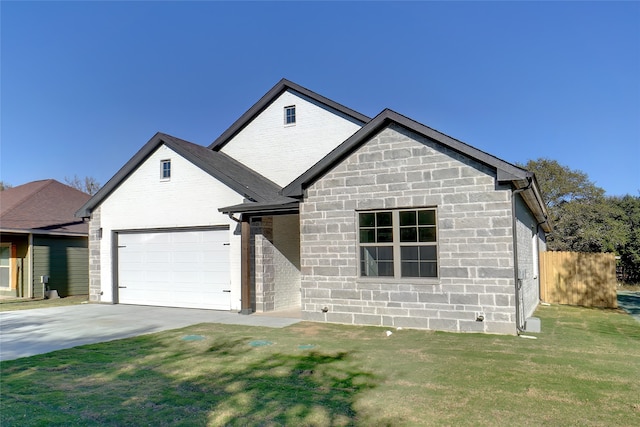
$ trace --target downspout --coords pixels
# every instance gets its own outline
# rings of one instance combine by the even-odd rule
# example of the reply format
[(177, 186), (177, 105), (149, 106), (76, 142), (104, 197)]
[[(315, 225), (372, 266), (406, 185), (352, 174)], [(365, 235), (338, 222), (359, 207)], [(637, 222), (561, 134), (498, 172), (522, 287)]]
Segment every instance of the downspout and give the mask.
[(524, 331), (523, 325), (520, 324), (520, 294), (521, 282), (519, 276), (517, 230), (516, 199), (516, 195), (525, 191), (532, 187), (533, 180), (531, 177), (527, 177), (528, 183), (526, 187), (519, 189), (512, 190), (512, 226), (513, 242), (514, 264), (515, 293), (516, 325), (518, 335)]
[[(540, 255), (539, 246), (537, 243), (536, 247), (538, 248), (538, 254), (537, 258), (538, 260), (538, 264), (537, 268), (538, 274), (537, 281), (538, 279), (538, 290), (539, 302), (542, 302), (541, 295), (542, 291), (541, 286), (541, 280), (540, 259)], [(535, 233), (536, 238), (537, 240), (540, 232), (540, 226), (548, 222), (548, 216), (544, 214), (544, 220), (536, 224)]]

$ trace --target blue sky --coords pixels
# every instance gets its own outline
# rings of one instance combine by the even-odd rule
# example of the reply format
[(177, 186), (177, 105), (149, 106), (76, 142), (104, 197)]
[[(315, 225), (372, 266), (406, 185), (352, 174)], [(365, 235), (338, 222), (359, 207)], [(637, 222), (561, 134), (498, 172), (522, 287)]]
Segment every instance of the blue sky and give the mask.
[(0, 179), (15, 186), (37, 179), (93, 176), (104, 185), (158, 130), (206, 146), (283, 77), (371, 117), (387, 107), (512, 163), (547, 157), (584, 172), (610, 195), (640, 194), (640, 2), (303, 2), (0, 2), (1, 35), (1, 112)]

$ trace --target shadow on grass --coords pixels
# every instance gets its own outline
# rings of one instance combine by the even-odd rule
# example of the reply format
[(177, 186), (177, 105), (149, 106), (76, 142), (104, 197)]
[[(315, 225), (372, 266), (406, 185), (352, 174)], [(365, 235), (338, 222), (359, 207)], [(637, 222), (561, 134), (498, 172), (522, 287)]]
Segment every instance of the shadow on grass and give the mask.
[[(153, 351), (161, 351), (166, 342), (151, 336), (137, 338), (140, 344), (135, 351), (118, 352), (100, 344), (67, 351), (68, 358), (62, 357), (66, 352), (57, 352), (56, 358), (34, 357), (31, 369), (11, 369), (11, 362), (3, 369), (3, 425), (10, 425), (18, 420), (24, 425), (150, 425), (350, 425), (357, 423), (357, 413), (354, 404), (359, 394), (376, 386), (377, 380), (374, 375), (354, 363), (347, 352), (330, 353), (311, 351), (285, 353), (266, 348), (251, 348), (247, 339), (220, 337), (192, 352), (187, 349), (165, 351), (160, 358)], [(39, 400), (31, 399), (29, 395), (39, 395)]]

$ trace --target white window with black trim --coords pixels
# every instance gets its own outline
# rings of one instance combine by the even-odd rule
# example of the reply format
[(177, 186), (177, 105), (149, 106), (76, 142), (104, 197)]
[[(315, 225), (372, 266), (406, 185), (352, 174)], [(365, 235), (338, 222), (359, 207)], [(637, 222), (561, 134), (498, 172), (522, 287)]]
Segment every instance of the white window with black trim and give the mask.
[(296, 123), (296, 109), (295, 105), (292, 105), (284, 107), (284, 124), (287, 126), (295, 125)]
[(438, 278), (436, 208), (423, 208), (421, 209), (406, 209), (360, 212), (358, 214), (360, 270), (360, 277), (423, 278)]
[(171, 160), (169, 159), (165, 159), (160, 161), (160, 178), (162, 181), (166, 181), (170, 180), (171, 176)]

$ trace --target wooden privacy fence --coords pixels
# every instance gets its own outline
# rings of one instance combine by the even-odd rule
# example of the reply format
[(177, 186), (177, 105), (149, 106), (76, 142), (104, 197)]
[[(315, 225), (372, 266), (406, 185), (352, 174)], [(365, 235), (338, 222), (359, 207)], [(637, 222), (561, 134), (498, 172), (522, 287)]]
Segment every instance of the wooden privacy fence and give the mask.
[(591, 307), (617, 308), (616, 281), (616, 263), (614, 254), (606, 253), (543, 252), (540, 258), (540, 297), (543, 302)]

